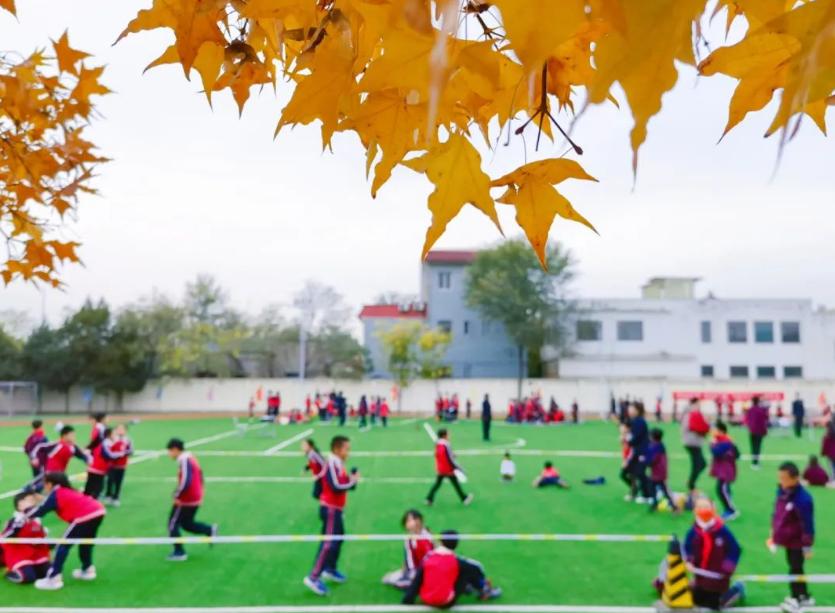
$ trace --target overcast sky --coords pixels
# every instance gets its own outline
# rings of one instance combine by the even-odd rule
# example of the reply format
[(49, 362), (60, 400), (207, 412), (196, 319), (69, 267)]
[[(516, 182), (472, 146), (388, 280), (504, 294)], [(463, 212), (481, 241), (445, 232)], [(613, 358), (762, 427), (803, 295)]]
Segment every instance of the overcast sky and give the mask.
[[(288, 90), (253, 97), (240, 120), (229, 93), (216, 94), (210, 110), (195, 78), (186, 82), (179, 67), (166, 66), (141, 74), (145, 65), (162, 52), (170, 37), (164, 32), (138, 34), (110, 46), (129, 19), (151, 0), (18, 0), (19, 20), (0, 12), (0, 49), (28, 52), (55, 39), (69, 26), (71, 45), (91, 53), (108, 66), (105, 81), (116, 93), (100, 100), (101, 118), (88, 134), (113, 161), (102, 168), (97, 183), (101, 196), (84, 199), (70, 236), (84, 243), (80, 253), (85, 265), (65, 269), (66, 291), (46, 291), (47, 316), (56, 321), (68, 305), (76, 306), (88, 296), (103, 296), (115, 306), (131, 302), (154, 288), (177, 297), (187, 280), (202, 272), (212, 273), (229, 290), (236, 307), (254, 312), (271, 302), (287, 302), (308, 278), (334, 285), (355, 308), (383, 291), (417, 292), (420, 249), (430, 217), (425, 203), (431, 184), (408, 169), (398, 169), (373, 201), (364, 174), (364, 153), (355, 135), (336, 136), (333, 154), (321, 152), (318, 125), (285, 129), (274, 142), (272, 134)], [(631, 297), (649, 276), (692, 275), (705, 279), (701, 287), (723, 297), (807, 297), (835, 307), (832, 263), (835, 259), (835, 144), (807, 121), (787, 150), (773, 180), (778, 141), (761, 137), (773, 114), (771, 107), (737, 128), (718, 146), (733, 82), (719, 77), (700, 79), (686, 68), (676, 89), (665, 97), (663, 113), (650, 123), (648, 140), (641, 151), (638, 179), (633, 191), (628, 140), (631, 118), (610, 105), (588, 111), (574, 133), (586, 152), (581, 161), (600, 184), (566, 183), (561, 189), (600, 231), (600, 237), (579, 225), (557, 220), (550, 236), (569, 246), (579, 262), (575, 295)], [(498, 234), (486, 217), (472, 209), (453, 221), (438, 248), (473, 248), (498, 240)], [(19, 284), (0, 290), (0, 309), (25, 309), (40, 314), (41, 294), (31, 286)], [(516, 137), (509, 147), (499, 146), (485, 169), (494, 176), (524, 161), (525, 144)], [(530, 137), (527, 160), (563, 153), (563, 144), (547, 145), (536, 154)], [(508, 236), (519, 233), (510, 208), (501, 206), (500, 217)]]

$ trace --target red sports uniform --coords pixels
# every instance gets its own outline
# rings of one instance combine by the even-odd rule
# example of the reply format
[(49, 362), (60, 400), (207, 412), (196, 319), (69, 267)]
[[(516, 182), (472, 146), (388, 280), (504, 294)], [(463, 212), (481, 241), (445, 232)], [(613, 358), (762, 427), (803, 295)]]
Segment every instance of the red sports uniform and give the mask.
[(67, 443), (60, 440), (53, 442), (44, 442), (38, 445), (34, 448), (30, 457), (36, 460), (41, 468), (46, 472), (66, 472), (67, 467), (71, 458), (76, 457), (87, 463), (90, 459), (88, 454), (81, 448), (76, 445)]
[[(2, 548), (4, 562), (9, 572), (20, 573), (24, 567), (48, 563), (50, 558), (49, 545), (18, 544), (6, 543)], [(47, 534), (39, 519), (28, 518), (24, 513), (15, 513), (14, 517), (8, 521), (4, 529), (0, 534), (1, 538), (45, 538)]]
[(448, 476), (453, 475), (457, 465), (454, 458), (449, 441), (442, 438), (437, 440), (435, 447), (435, 455), (436, 473), (439, 475)]
[(411, 572), (415, 571), (427, 555), (434, 550), (434, 544), (431, 533), (424, 528), (420, 535), (410, 538), (405, 541), (405, 564), (408, 571)]
[(198, 506), (202, 503), (203, 497), (203, 476), (201, 468), (195, 457), (190, 452), (183, 452), (178, 459), (178, 485), (175, 491), (175, 506)]

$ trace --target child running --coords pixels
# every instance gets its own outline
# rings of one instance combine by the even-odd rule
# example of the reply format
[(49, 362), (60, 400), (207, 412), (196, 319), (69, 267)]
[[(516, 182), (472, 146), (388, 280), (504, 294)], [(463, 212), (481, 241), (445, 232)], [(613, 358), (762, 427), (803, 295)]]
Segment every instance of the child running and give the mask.
[[(69, 524), (62, 538), (95, 538), (106, 513), (104, 506), (93, 498), (73, 489), (65, 473), (59, 472), (47, 472), (44, 477), (44, 492), (46, 496), (39, 504), (26, 513), (27, 518), (39, 518), (54, 510), (63, 521)], [(58, 590), (63, 587), (62, 570), (72, 544), (63, 544), (56, 547), (54, 558), (45, 577), (36, 580), (34, 584), (37, 589), (46, 590)], [(78, 547), (81, 568), (73, 571), (72, 576), (77, 580), (91, 581), (96, 579), (96, 570), (93, 564), (93, 545), (85, 544)]]
[(59, 440), (52, 442), (46, 440), (35, 446), (31, 453), (32, 465), (39, 468), (40, 474), (31, 485), (36, 492), (42, 488), (44, 475), (50, 472), (65, 473), (70, 460), (75, 457), (87, 464), (90, 460), (90, 456), (86, 451), (75, 444), (75, 429), (69, 425), (64, 425), (59, 432)]
[(434, 498), (444, 479), (448, 479), (452, 484), (461, 501), (465, 505), (469, 505), (474, 498), (473, 494), (466, 494), (461, 487), (458, 477), (455, 470), (463, 472), (457, 463), (453, 454), (449, 440), (449, 434), (447, 429), (438, 429), (435, 451), (436, 479), (426, 498), (426, 504), (430, 506), (434, 503)]
[(441, 533), (441, 546), (428, 553), (419, 566), (412, 582), (407, 589), (402, 600), (403, 604), (414, 604), (418, 598), (425, 604), (433, 607), (446, 608), (452, 607), (462, 594), (473, 593), (481, 600), (495, 599), (501, 596), (501, 589), (493, 587), (485, 575), (483, 567), (476, 561), (456, 556), (455, 551), (459, 541), (458, 533), (452, 530), (448, 530)]
[(712, 458), (710, 473), (717, 481), (717, 493), (724, 508), (722, 519), (729, 521), (738, 518), (740, 514), (733, 502), (731, 490), (731, 484), (736, 480), (737, 472), (736, 462), (740, 455), (738, 449), (728, 434), (726, 424), (722, 422), (717, 422), (714, 428), (713, 440), (710, 447)]
[(678, 508), (667, 486), (668, 472), (668, 459), (663, 441), (664, 432), (659, 428), (653, 428), (650, 432), (650, 443), (647, 453), (647, 459), (650, 469), (651, 498), (650, 511), (654, 511), (658, 509), (659, 494), (665, 498), (672, 512), (678, 512)]
[(403, 515), (402, 524), (410, 536), (404, 543), (405, 554), (403, 567), (385, 574), (382, 580), (383, 584), (388, 585), (404, 590), (409, 587), (414, 578), (418, 568), (427, 554), (433, 550), (435, 546), (430, 531), (425, 527), (423, 515), (415, 509), (410, 509)]
[[(775, 553), (778, 547), (784, 547), (790, 575), (804, 575), (804, 561), (811, 557), (815, 534), (814, 519), (814, 506), (812, 497), (800, 482), (799, 468), (793, 462), (785, 462), (778, 468), (778, 488), (772, 520), (771, 535), (765, 544)], [(814, 605), (815, 601), (809, 593), (805, 581), (790, 582), (790, 594), (781, 605), (781, 610), (787, 613), (797, 613), (803, 609)]]
[[(50, 550), (48, 545), (22, 544), (5, 543), (2, 548), (2, 558), (7, 568), (5, 576), (10, 582), (19, 584), (32, 583), (46, 576), (50, 561)], [(15, 511), (13, 517), (9, 520), (0, 534), (0, 538), (45, 538), (47, 534), (39, 519), (27, 517), (27, 513), (36, 505), (35, 497), (31, 494), (21, 492), (16, 495), (13, 500)]]
[(310, 472), (314, 481), (312, 495), (314, 499), (319, 500), (322, 490), (322, 485), (321, 481), (327, 467), (327, 464), (317, 447), (313, 439), (307, 439), (302, 442), (301, 447), (307, 462), (304, 468), (304, 472)]
[(564, 489), (569, 489), (569, 484), (563, 480), (551, 461), (545, 461), (543, 469), (541, 473), (533, 482), (533, 487), (540, 488), (551, 486), (555, 486)]
[(32, 473), (34, 479), (37, 479), (41, 473), (41, 469), (36, 464), (33, 459), (33, 452), (36, 447), (42, 443), (47, 442), (47, 438), (44, 433), (42, 420), (36, 419), (31, 422), (32, 430), (24, 443), (23, 450), (27, 457)]
[[(327, 461), (325, 473), (322, 479), (322, 491), (320, 497), (320, 518), (322, 522), (322, 535), (339, 537), (345, 534), (343, 519), (343, 513), (349, 490), (355, 489), (361, 478), (355, 468), (349, 475), (345, 467), (351, 449), (349, 437), (338, 435), (331, 440), (331, 453)], [(316, 594), (322, 596), (327, 595), (329, 591), (322, 579), (330, 580), (339, 583), (344, 583), (348, 578), (337, 569), (343, 541), (338, 539), (321, 541), (312, 570), (303, 580), (304, 585)]]
[(744, 596), (744, 589), (742, 584), (738, 582), (731, 585), (731, 579), (741, 557), (741, 549), (733, 534), (716, 514), (713, 504), (709, 499), (700, 496), (694, 503), (695, 522), (686, 535), (683, 545), (683, 553), (689, 569), (694, 575), (693, 598), (696, 605), (712, 610), (717, 610), (731, 607)]
[(120, 500), (121, 490), (130, 456), (133, 454), (132, 442), (127, 435), (125, 426), (120, 424), (114, 429), (115, 439), (111, 445), (111, 449), (116, 458), (112, 461), (107, 473), (104, 503), (117, 507), (121, 506)]
[[(181, 439), (173, 438), (167, 443), (168, 456), (178, 463), (178, 484), (173, 495), (174, 501), (169, 517), (168, 530), (169, 536), (177, 538), (181, 536), (181, 529), (191, 533), (215, 537), (218, 532), (218, 524), (210, 525), (195, 521), (195, 517), (203, 500), (204, 492), (204, 480), (201, 467), (194, 456), (185, 450), (185, 444)], [(167, 556), (167, 561), (182, 562), (188, 559), (185, 549), (181, 543), (175, 543), (173, 552)]]

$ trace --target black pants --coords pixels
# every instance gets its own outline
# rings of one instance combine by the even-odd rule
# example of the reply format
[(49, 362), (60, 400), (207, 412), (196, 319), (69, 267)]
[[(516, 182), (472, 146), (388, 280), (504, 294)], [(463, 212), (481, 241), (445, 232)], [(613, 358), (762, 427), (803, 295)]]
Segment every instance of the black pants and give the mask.
[(367, 416), (363, 414), (361, 414), (359, 418), (359, 427), (362, 428), (367, 426)]
[(120, 496), (123, 481), (125, 474), (125, 469), (121, 468), (112, 468), (108, 471), (105, 492), (105, 496), (113, 500), (118, 500)]
[(381, 416), (381, 422), (383, 427), (387, 427), (388, 416)]
[(98, 499), (104, 488), (105, 475), (88, 472), (84, 490), (84, 494), (92, 497)]
[(751, 451), (753, 458), (753, 465), (759, 465), (759, 461), (762, 447), (763, 437), (765, 436), (751, 433), (750, 438)]
[[(339, 540), (321, 541), (310, 575), (311, 579), (316, 580), (325, 571), (336, 571), (343, 541)], [(320, 506), (319, 512), (322, 523), (321, 534), (338, 536), (345, 534), (342, 510), (330, 507)]]
[(694, 587), (692, 591), (694, 604), (698, 606), (714, 610), (719, 610), (721, 607), (721, 593), (712, 591), (709, 591), (699, 587)]
[(484, 441), (490, 441), (491, 420), (482, 420), (482, 433)]
[(651, 492), (650, 482), (646, 473), (647, 467), (646, 463), (642, 461), (638, 456), (629, 462), (626, 468), (633, 477), (636, 485), (641, 496), (645, 498), (651, 498), (653, 493)]
[(725, 512), (730, 513), (735, 513), (736, 509), (732, 499), (731, 486), (730, 482), (721, 480), (717, 480), (717, 494), (724, 508)]
[(637, 494), (637, 484), (633, 474), (628, 466), (624, 466), (621, 470), (619, 475), (621, 480), (629, 487), (629, 493), (632, 498), (635, 498)]
[(667, 500), (671, 511), (676, 510), (676, 505), (665, 481), (652, 481), (651, 484), (653, 495), (653, 508), (657, 505), (659, 498), (659, 493)]
[[(176, 538), (181, 536), (181, 529), (194, 534), (198, 534), (206, 536), (210, 536), (212, 532), (211, 526), (194, 520), (200, 506), (187, 506), (173, 505), (169, 516), (168, 529), (169, 536)], [(174, 545), (174, 554), (184, 554), (185, 550), (182, 544), (178, 543)]]
[(794, 432), (796, 437), (799, 438), (802, 436), (803, 422), (804, 421), (803, 416), (794, 416)]
[(700, 475), (706, 468), (706, 462), (701, 446), (694, 447), (688, 446), (685, 448), (688, 454), (690, 461), (690, 472), (687, 484), (690, 491), (694, 490), (698, 479)]
[(340, 426), (344, 426), (346, 421), (346, 413), (344, 410), (340, 410), (338, 413), (339, 424)]
[(30, 564), (19, 568), (15, 571), (9, 570), (6, 574), (6, 579), (13, 583), (23, 584), (26, 583), (32, 583), (37, 580), (46, 576), (50, 565), (47, 561), (40, 564)]
[[(805, 558), (802, 548), (786, 548), (786, 555), (789, 568), (789, 573), (793, 575), (803, 575)], [(790, 590), (792, 597), (799, 598), (808, 598), (807, 584), (804, 582), (790, 582)]]
[(462, 502), (466, 497), (466, 495), (462, 488), (456, 475), (455, 474), (449, 475), (443, 475), (437, 474), (435, 482), (427, 495), (427, 499), (430, 503), (434, 501), (435, 496), (444, 479), (449, 479)]
[(483, 592), (487, 582), (483, 568), (479, 562), (462, 557), (458, 557), (459, 574), (455, 584), (454, 590), (456, 599), (462, 595), (472, 593), (479, 594)]
[[(75, 523), (71, 523), (62, 538), (95, 538), (104, 516), (100, 516), (84, 522)], [(55, 550), (54, 557), (46, 576), (50, 577), (61, 574), (63, 567), (72, 545), (58, 545)], [(79, 545), (78, 548), (82, 571), (93, 565), (92, 552), (93, 554), (93, 545)]]

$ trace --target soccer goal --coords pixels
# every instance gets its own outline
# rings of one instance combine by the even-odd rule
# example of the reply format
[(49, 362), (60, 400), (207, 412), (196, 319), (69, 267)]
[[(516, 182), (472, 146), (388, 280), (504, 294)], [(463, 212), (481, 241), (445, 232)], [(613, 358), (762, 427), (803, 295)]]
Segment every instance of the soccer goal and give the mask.
[(0, 381), (0, 416), (31, 415), (37, 413), (39, 404), (38, 389), (38, 384), (34, 382), (20, 381)]

